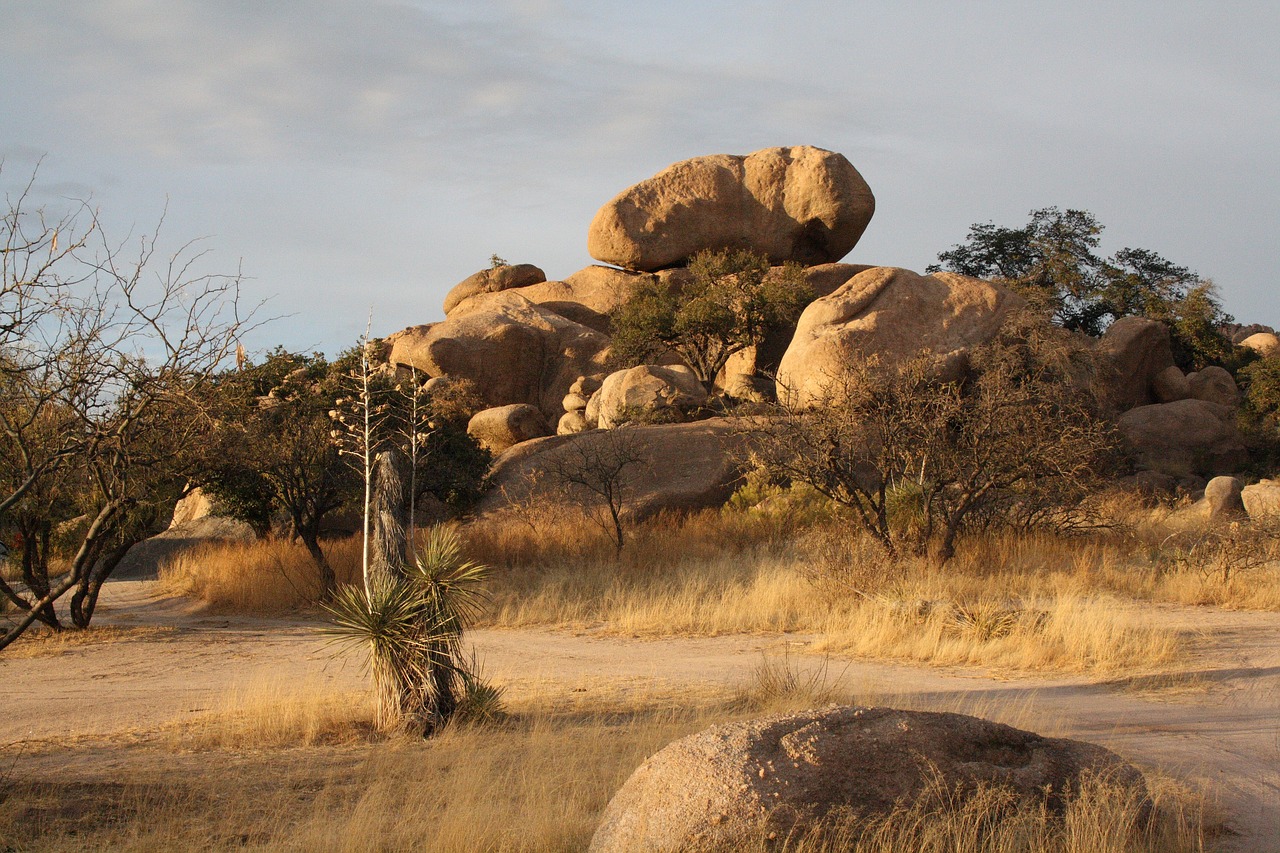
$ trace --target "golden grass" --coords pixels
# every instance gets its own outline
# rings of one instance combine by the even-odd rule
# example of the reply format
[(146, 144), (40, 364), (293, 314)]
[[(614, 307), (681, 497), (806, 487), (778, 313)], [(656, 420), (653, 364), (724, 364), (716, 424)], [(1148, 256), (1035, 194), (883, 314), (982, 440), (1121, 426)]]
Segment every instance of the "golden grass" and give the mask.
[[(490, 627), (562, 627), (619, 636), (647, 637), (789, 632), (818, 635), (818, 648), (834, 654), (889, 658), (941, 665), (981, 665), (1013, 670), (1140, 674), (1178, 663), (1187, 637), (1145, 615), (1133, 604), (1149, 601), (1280, 610), (1280, 543), (1268, 544), (1273, 561), (1224, 579), (1220, 572), (1193, 570), (1167, 557), (1167, 514), (1113, 500), (1112, 526), (1082, 537), (1006, 531), (963, 537), (957, 557), (941, 569), (923, 557), (888, 560), (849, 525), (779, 512), (735, 509), (658, 517), (634, 528), (620, 556), (603, 533), (565, 511), (481, 519), (462, 528), (469, 557), (493, 566), (490, 607), (479, 623)], [(180, 557), (161, 571), (169, 590), (199, 597), (217, 606), (254, 612), (288, 610), (315, 600), (315, 572), (303, 548), (279, 542), (214, 547)], [(344, 580), (354, 573), (359, 545), (354, 541), (330, 544), (333, 562)]]
[(219, 708), (194, 716), (185, 716), (168, 729), (168, 742), (174, 750), (258, 750), (360, 742), (371, 739), (373, 730), (369, 714), (374, 701), (369, 691), (338, 693), (323, 684), (286, 685), (273, 681), (253, 683), (232, 689), (223, 699)]
[[(188, 596), (207, 602), (212, 608), (251, 613), (281, 613), (314, 604), (320, 595), (319, 572), (308, 552), (301, 544), (279, 539), (269, 539), (250, 543), (213, 543), (181, 552), (160, 565), (159, 576), (161, 588), (170, 594)], [(361, 545), (358, 538), (325, 541), (322, 546), (340, 584), (353, 582), (359, 575)]]
[[(727, 720), (812, 706), (814, 698), (850, 698), (836, 677), (794, 677), (793, 662), (773, 660), (736, 694), (688, 701), (686, 696), (658, 695), (637, 698), (571, 693), (536, 693), (517, 698), (505, 723), (495, 726), (452, 726), (430, 741), (373, 738), (339, 743), (314, 735), (329, 721), (350, 719), (328, 711), (281, 713), (280, 706), (302, 707), (324, 699), (323, 690), (301, 688), (292, 696), (255, 686), (198, 725), (223, 731), (195, 756), (176, 750), (162, 770), (130, 775), (130, 784), (10, 784), (0, 807), (0, 847), (35, 851), (157, 850), (344, 851), (552, 851), (585, 849), (611, 796), (646, 757), (677, 738)], [(1158, 816), (1150, 832), (1135, 832), (1136, 803), (1123, 792), (1099, 783), (1087, 787), (1061, 820), (1033, 810), (1010, 811), (995, 794), (969, 805), (921, 800), (883, 822), (837, 821), (822, 834), (794, 838), (786, 850), (949, 851), (1190, 851), (1204, 849), (1205, 821), (1199, 797), (1157, 776), (1151, 778)], [(960, 698), (916, 701), (930, 710), (974, 711)], [(1019, 709), (1003, 708), (1003, 721), (1027, 726)], [(358, 703), (368, 723), (370, 704)], [(759, 849), (774, 849), (762, 834)], [(330, 696), (334, 703), (354, 697)], [(259, 718), (246, 728), (244, 717)]]

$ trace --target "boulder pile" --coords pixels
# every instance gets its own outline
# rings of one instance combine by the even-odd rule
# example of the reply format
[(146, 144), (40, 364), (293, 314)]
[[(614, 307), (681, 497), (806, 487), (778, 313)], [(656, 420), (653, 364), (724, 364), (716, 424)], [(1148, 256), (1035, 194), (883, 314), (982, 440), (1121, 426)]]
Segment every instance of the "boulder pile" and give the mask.
[[(868, 226), (875, 209), (874, 195), (855, 167), (839, 153), (807, 146), (765, 149), (746, 155), (712, 155), (679, 162), (617, 194), (596, 213), (586, 235), (589, 252), (599, 262), (558, 281), (533, 264), (499, 264), (474, 273), (448, 291), (444, 321), (407, 328), (386, 339), (389, 363), (429, 377), (470, 379), (487, 409), (474, 417), (470, 432), (496, 454), (508, 453), (552, 433), (567, 441), (633, 421), (678, 434), (678, 422), (714, 416), (726, 401), (817, 403), (824, 387), (850, 360), (875, 358), (888, 367), (927, 350), (936, 357), (941, 376), (961, 371), (972, 348), (989, 341), (1009, 314), (1025, 303), (1003, 285), (946, 272), (921, 275), (904, 269), (842, 263)], [(611, 316), (626, 303), (638, 284), (654, 280), (678, 289), (691, 279), (686, 264), (700, 250), (745, 249), (766, 256), (771, 264), (800, 263), (814, 296), (793, 327), (773, 330), (761, 344), (734, 354), (711, 388), (704, 386), (673, 356), (621, 371), (611, 365)], [(1240, 396), (1229, 372), (1212, 367), (1187, 375), (1175, 365), (1167, 326), (1154, 320), (1130, 317), (1118, 320), (1094, 343), (1126, 446), (1148, 478), (1205, 478), (1238, 471), (1248, 455), (1234, 418)], [(1269, 358), (1280, 352), (1280, 339), (1267, 327), (1234, 327), (1238, 342)]]

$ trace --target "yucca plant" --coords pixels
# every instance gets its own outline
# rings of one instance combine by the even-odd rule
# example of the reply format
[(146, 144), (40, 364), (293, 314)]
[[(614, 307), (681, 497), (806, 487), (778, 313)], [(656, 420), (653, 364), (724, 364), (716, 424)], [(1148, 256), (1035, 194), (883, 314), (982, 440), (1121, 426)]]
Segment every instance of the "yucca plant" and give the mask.
[(376, 695), (375, 723), (380, 730), (408, 729), (429, 736), (453, 717), (465, 697), (482, 686), (493, 692), (474, 671), (474, 661), (463, 658), (462, 637), (466, 623), (478, 614), (484, 599), (483, 585), (488, 568), (463, 558), (460, 540), (452, 527), (434, 526), (404, 574), (377, 578), (365, 589), (349, 586), (338, 593), (327, 609), (334, 620), (331, 631), (339, 642), (367, 647)]

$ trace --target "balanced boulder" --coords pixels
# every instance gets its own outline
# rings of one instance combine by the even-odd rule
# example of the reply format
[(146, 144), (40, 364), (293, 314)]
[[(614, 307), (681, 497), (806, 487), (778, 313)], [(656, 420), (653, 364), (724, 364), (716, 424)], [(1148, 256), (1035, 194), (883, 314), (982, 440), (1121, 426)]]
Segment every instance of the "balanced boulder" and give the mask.
[(473, 296), (484, 293), (492, 293), (514, 288), (520, 288), (546, 281), (545, 273), (539, 268), (530, 264), (508, 265), (504, 264), (477, 272), (456, 285), (446, 296), (443, 306), (446, 316), (461, 302)]
[(1028, 806), (1061, 810), (1066, 795), (1089, 773), (1145, 793), (1145, 782), (1140, 772), (1103, 747), (1077, 741), (1049, 738), (978, 718), (958, 714), (837, 706), (824, 709), (717, 725), (668, 745), (639, 767), (611, 800), (589, 847), (593, 853), (632, 851), (727, 851), (755, 848), (766, 837), (784, 837), (838, 812), (875, 817), (909, 805), (941, 783), (952, 799), (966, 797), (983, 785), (1009, 789)]
[(521, 442), (549, 435), (551, 432), (543, 415), (539, 409), (529, 404), (512, 404), (504, 406), (486, 409), (476, 413), (468, 422), (467, 431), (481, 446), (496, 455)]
[(709, 398), (707, 391), (691, 370), (683, 366), (643, 365), (610, 374), (600, 387), (597, 414), (599, 427), (608, 429), (630, 420), (674, 419), (681, 420), (690, 412), (707, 404)]
[(1206, 367), (1197, 372), (1186, 375), (1192, 397), (1225, 406), (1234, 407), (1239, 403), (1240, 395), (1234, 379), (1228, 371), (1221, 367), (1215, 365)]
[(1152, 381), (1151, 390), (1156, 402), (1165, 403), (1192, 397), (1191, 386), (1182, 370), (1175, 365), (1171, 365), (1156, 374)]
[(1025, 304), (1021, 298), (1001, 285), (944, 271), (924, 276), (900, 268), (876, 267), (859, 273), (827, 296), (815, 300), (804, 311), (777, 371), (778, 398), (804, 406), (822, 400), (830, 383), (856, 361), (874, 357), (887, 369), (927, 351), (938, 357), (941, 363), (958, 363), (974, 347), (993, 339), (1009, 312)]
[(748, 155), (712, 155), (679, 162), (619, 194), (599, 210), (589, 228), (588, 251), (597, 260), (634, 270), (652, 271), (683, 265), (700, 250), (746, 249), (764, 255), (774, 264), (792, 260), (809, 265), (838, 261), (854, 247), (874, 213), (874, 197), (862, 177), (843, 155), (813, 147), (768, 148)]

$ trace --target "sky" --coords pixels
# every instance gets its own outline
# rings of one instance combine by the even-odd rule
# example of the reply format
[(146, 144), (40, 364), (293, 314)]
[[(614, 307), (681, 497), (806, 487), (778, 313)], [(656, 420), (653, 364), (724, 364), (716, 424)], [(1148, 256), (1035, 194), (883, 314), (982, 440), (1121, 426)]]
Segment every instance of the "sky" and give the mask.
[(1032, 209), (1051, 206), (1090, 210), (1105, 227), (1101, 250), (1146, 247), (1217, 282), (1226, 309), (1239, 320), (1280, 326), (1280, 291), (1274, 282), (1280, 209), (1280, 4), (1251, 2), (1038, 2), (858, 2), (478, 0), (444, 2), (359, 0), (6, 0), (0, 10), (0, 183), (9, 191), (36, 175), (34, 200), (53, 209), (87, 198), (114, 237), (151, 233), (164, 215), (160, 247), (172, 250), (197, 237), (209, 272), (243, 271), (247, 301), (266, 301), (249, 347), (337, 352), (356, 343), (372, 311), (374, 336), (440, 319), (447, 290), (498, 255), (514, 263), (535, 263), (555, 280), (593, 263), (586, 251), (587, 228), (596, 210), (620, 191), (677, 161), (696, 156), (806, 144), (841, 152), (857, 167), (877, 197), (876, 216), (846, 261), (922, 269), (980, 221), (1020, 227)]

